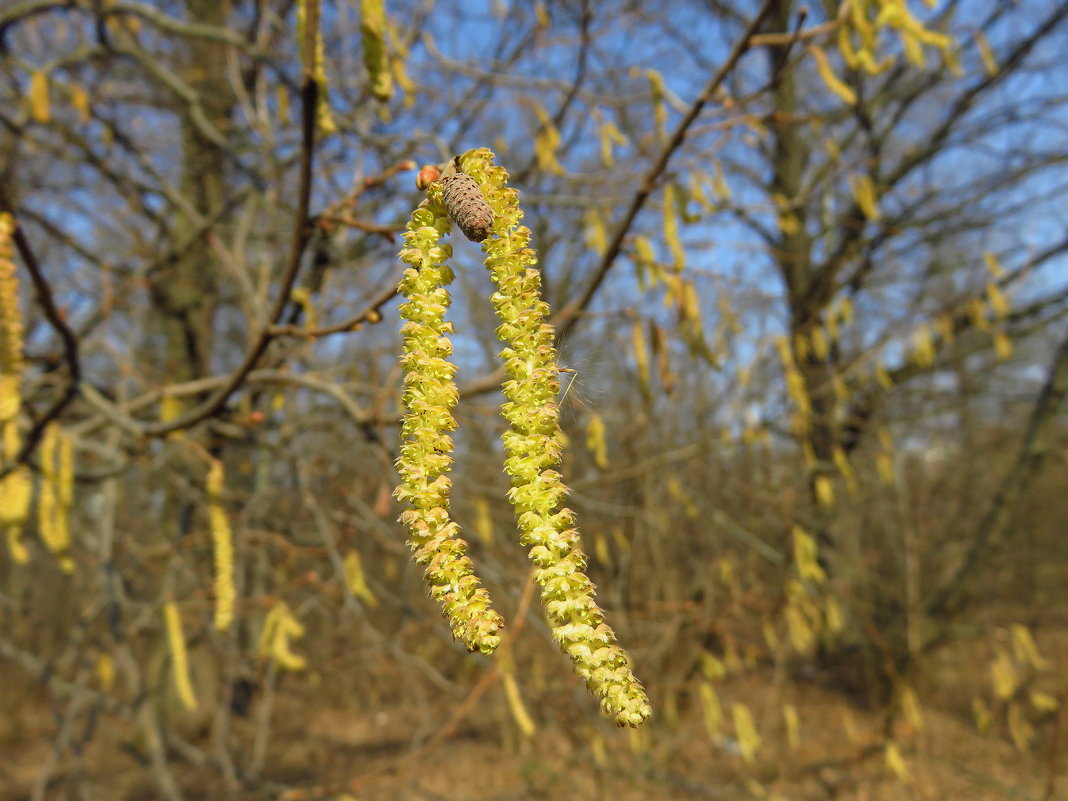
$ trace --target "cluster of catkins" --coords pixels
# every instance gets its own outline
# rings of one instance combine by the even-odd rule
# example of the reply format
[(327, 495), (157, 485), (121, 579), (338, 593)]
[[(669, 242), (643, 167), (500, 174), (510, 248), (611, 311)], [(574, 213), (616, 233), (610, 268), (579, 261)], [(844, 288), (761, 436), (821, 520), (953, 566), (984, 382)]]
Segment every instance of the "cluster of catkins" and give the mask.
[(403, 440), (397, 466), (401, 481), (395, 496), (408, 507), (401, 518), (410, 531), (410, 544), (454, 634), (469, 650), (491, 653), (499, 643), (503, 621), (481, 585), (449, 509), (453, 414), (458, 395), (454, 377), (457, 367), (451, 363), (453, 325), (445, 319), (453, 273), (448, 263), (453, 250), (443, 239), (454, 223), (469, 239), (482, 243), (486, 266), (497, 289), (490, 298), (500, 322), (496, 332), (505, 345), (501, 354), (509, 377), (504, 381), (502, 414), (510, 425), (503, 438), (506, 454), (504, 469), (512, 481), (508, 496), (514, 508), (522, 545), (527, 546), (553, 637), (572, 660), (576, 672), (599, 699), (603, 711), (620, 725), (637, 726), (651, 714), (648, 698), (596, 602), (594, 585), (583, 571), (586, 565), (572, 511), (562, 506), (568, 491), (558, 470), (563, 447), (556, 400), (559, 389), (557, 358), (548, 305), (541, 297), (541, 278), (529, 229), (522, 225), (517, 191), (507, 186), (508, 173), (493, 162), (493, 153), (485, 148), (467, 152), (443, 168), (427, 167), (419, 173), (418, 184), (428, 197), (411, 215), (400, 257), (407, 266), (400, 284), (403, 346), (402, 363), (405, 370)]

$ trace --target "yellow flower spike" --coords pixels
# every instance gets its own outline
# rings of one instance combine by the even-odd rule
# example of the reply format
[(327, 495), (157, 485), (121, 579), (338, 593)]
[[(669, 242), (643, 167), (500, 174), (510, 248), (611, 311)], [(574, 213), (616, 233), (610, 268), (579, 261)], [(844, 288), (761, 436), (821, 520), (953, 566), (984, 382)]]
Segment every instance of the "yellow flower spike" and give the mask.
[(449, 517), (451, 483), (447, 475), (452, 465), (453, 442), (448, 432), (457, 428), (452, 412), (459, 395), (453, 379), (457, 367), (448, 361), (453, 349), (449, 337), (453, 329), (444, 316), (451, 301), (447, 288), (454, 275), (446, 263), (452, 248), (440, 240), (450, 229), (440, 181), (428, 185), (428, 201), (411, 215), (400, 257), (408, 266), (398, 289), (407, 301), (401, 305), (403, 349), (402, 364), (405, 370), (403, 441), (397, 467), (401, 482), (394, 495), (409, 507), (399, 518), (409, 528), (409, 542), (418, 564), (425, 566), (432, 596), (440, 603), (454, 635), (470, 650), (490, 654), (499, 644), (503, 618), (493, 609), (487, 591), (481, 587), (456, 524)]
[(360, 6), (361, 14), (361, 35), (364, 63), (370, 79), (371, 94), (380, 101), (388, 101), (393, 94), (392, 75), (389, 69), (385, 43), (386, 16), (384, 0), (361, 0)]
[[(0, 421), (13, 420), (19, 409), (18, 394), (23, 362), (22, 354), (24, 331), (18, 296), (18, 283), (15, 264), (12, 260), (13, 253), (12, 238), (16, 224), (10, 215), (0, 213), (0, 376), (14, 378), (13, 386), (7, 383), (0, 386)], [(13, 405), (8, 396), (13, 388), (15, 399)]]
[(47, 124), (51, 119), (51, 115), (49, 95), (49, 77), (47, 73), (41, 70), (37, 70), (32, 73), (28, 95), (31, 117), (35, 123)]
[(207, 478), (207, 488), (209, 523), (213, 546), (215, 595), (214, 628), (222, 632), (228, 629), (233, 619), (236, 594), (234, 582), (234, 548), (231, 528), (225, 511), (222, 505), (222, 493), (224, 481), (224, 472), (222, 462), (213, 459)]
[(177, 694), (180, 701), (187, 710), (196, 710), (197, 702), (191, 681), (185, 641), (180, 616), (175, 602), (171, 600), (164, 605), (164, 613), (167, 638), (171, 656), (171, 666)]
[[(0, 214), (0, 446), (4, 460), (13, 459), (20, 447), (21, 441), (16, 421), (21, 405), (21, 379), (23, 364), (24, 329), (18, 295), (18, 284), (13, 256), (12, 237), (16, 223), (9, 214)], [(32, 486), (28, 468), (19, 465), (0, 481), (0, 524), (6, 529), (9, 553), (16, 564), (26, 564), (29, 560), (29, 553), (21, 538), (21, 528), (28, 515)]]
[(816, 63), (817, 69), (821, 78), (829, 89), (848, 105), (856, 105), (857, 97), (853, 89), (841, 80), (834, 72), (824, 51), (819, 46), (812, 46), (811, 51)]
[(347, 585), (353, 596), (370, 607), (376, 607), (379, 603), (367, 583), (360, 556), (356, 550), (349, 550), (343, 561), (343, 569)]
[[(11, 525), (6, 528), (8, 550), (12, 560), (16, 564), (23, 565), (29, 563), (29, 552), (21, 537), (22, 533), (21, 527), (17, 525)], [(0, 503), (4, 502), (7, 492), (7, 488), (0, 489)], [(26, 497), (27, 501), (29, 496), (27, 491)]]
[(521, 533), (521, 543), (527, 546), (554, 639), (573, 662), (575, 671), (600, 701), (602, 711), (620, 725), (638, 726), (652, 712), (643, 686), (633, 675), (627, 654), (615, 644), (615, 636), (594, 598), (595, 586), (583, 572), (587, 559), (581, 548), (573, 511), (562, 507), (568, 491), (557, 469), (563, 452), (556, 402), (559, 387), (555, 332), (548, 320), (549, 306), (541, 298), (541, 278), (529, 229), (520, 224), (523, 214), (518, 203), (518, 191), (507, 186), (508, 173), (493, 162), (493, 153), (484, 147), (462, 155), (461, 169), (478, 183), (495, 216), (489, 235), (482, 243), (486, 265), (497, 288), (490, 299), (501, 322), (496, 333), (506, 345), (502, 353), (508, 375), (502, 389), (506, 399), (501, 412), (511, 426), (502, 438), (506, 449), (505, 471), (511, 478), (510, 496)]
[(71, 541), (70, 537), (69, 518), (72, 501), (73, 477), (73, 448), (71, 440), (61, 429), (59, 425), (53, 422), (46, 427), (41, 448), (41, 487), (38, 508), (38, 523), (40, 536), (49, 551), (56, 557), (61, 569), (65, 572), (72, 572), (74, 566), (70, 554)]
[(732, 708), (732, 712), (738, 744), (745, 762), (750, 764), (754, 763), (757, 754), (762, 744), (762, 739), (757, 730), (750, 710), (743, 704), (735, 704)]
[(702, 682), (699, 686), (699, 693), (706, 730), (710, 739), (716, 740), (720, 737), (723, 720), (723, 714), (721, 705), (713, 685), (709, 682)]
[(337, 133), (337, 127), (331, 113), (328, 95), (328, 85), (325, 69), (324, 43), (322, 38), (320, 0), (310, 0), (312, 6), (309, 10), (309, 0), (301, 0), (298, 4), (297, 29), (298, 42), (302, 56), (307, 55), (305, 48), (305, 28), (310, 9), (313, 22), (317, 27), (314, 33), (315, 39), (312, 63), (304, 63), (304, 69), (311, 72), (318, 87), (318, 94), (316, 108), (316, 126), (323, 135)]
[(274, 660), (280, 668), (292, 671), (300, 671), (308, 666), (305, 658), (294, 653), (291, 648), (291, 639), (300, 639), (304, 633), (304, 627), (292, 614), (287, 604), (283, 601), (278, 601), (271, 609), (265, 620), (259, 643), (259, 653)]

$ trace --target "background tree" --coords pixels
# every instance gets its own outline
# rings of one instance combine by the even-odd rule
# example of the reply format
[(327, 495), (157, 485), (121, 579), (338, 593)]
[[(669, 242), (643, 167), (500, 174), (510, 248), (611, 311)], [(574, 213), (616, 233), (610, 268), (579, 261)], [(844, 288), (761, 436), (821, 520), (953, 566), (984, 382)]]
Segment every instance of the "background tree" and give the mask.
[[(283, 795), (288, 798), (454, 794), (468, 753), (449, 736), (502, 737), (528, 754), (525, 794), (696, 794), (711, 785), (789, 797), (890, 793), (918, 774), (944, 795), (987, 793), (1000, 770), (1014, 791), (1056, 798), (1066, 696), (1063, 674), (1064, 499), (1065, 231), (1055, 206), (1066, 178), (1060, 55), (1068, 44), (1068, 3), (952, 0), (931, 8), (896, 0), (848, 0), (815, 8), (792, 3), (595, 3), (381, 3), (11, 2), (0, 9), (0, 203), (9, 215), (26, 336), (3, 372), (21, 379), (21, 407), (5, 426), (6, 509), (19, 481), (36, 487), (28, 521), (15, 527), (0, 575), (0, 648), (13, 761), (3, 782), (14, 797)], [(469, 657), (451, 639), (407, 554), (392, 501), (401, 385), (395, 305), (400, 230), (419, 199), (410, 171), (483, 144), (492, 147), (521, 193), (572, 382), (560, 399), (572, 445), (564, 464), (601, 594), (659, 712), (651, 731), (614, 747), (534, 612), (528, 564), (513, 543), (497, 440), (500, 376), (487, 281), (473, 245), (455, 240), (460, 417), (454, 508), (511, 633), (492, 662)], [(990, 748), (1011, 741), (1024, 755), (993, 754), (968, 780), (944, 766), (977, 738), (961, 728), (972, 717)], [(218, 544), (233, 537), (234, 623), (219, 625)], [(501, 798), (520, 769), (498, 752), (504, 786), (486, 771), (474, 792)], [(695, 728), (717, 756), (687, 768)], [(438, 784), (406, 774), (437, 759)]]

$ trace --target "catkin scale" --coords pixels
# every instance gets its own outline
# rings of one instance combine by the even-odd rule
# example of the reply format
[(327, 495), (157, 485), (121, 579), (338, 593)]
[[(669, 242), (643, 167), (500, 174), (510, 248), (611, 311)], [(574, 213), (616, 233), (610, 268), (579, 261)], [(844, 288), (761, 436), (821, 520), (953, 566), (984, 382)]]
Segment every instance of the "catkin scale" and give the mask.
[(494, 214), (475, 180), (465, 174), (457, 172), (440, 179), (444, 204), (452, 220), (470, 241), (481, 242), (487, 237), (494, 220)]

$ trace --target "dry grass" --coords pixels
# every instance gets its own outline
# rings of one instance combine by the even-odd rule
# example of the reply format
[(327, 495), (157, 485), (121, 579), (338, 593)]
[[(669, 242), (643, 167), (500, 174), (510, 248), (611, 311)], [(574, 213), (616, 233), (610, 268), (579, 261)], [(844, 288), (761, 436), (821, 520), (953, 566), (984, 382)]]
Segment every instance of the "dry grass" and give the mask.
[[(960, 710), (961, 698), (987, 682), (983, 643), (957, 644), (947, 652), (956, 673), (931, 671), (921, 689), (925, 724), (920, 730), (900, 719), (888, 724), (885, 712), (858, 709), (841, 695), (810, 684), (778, 681), (772, 668), (759, 668), (717, 684), (726, 715), (725, 739), (710, 739), (692, 686), (679, 688), (677, 721), (669, 722), (663, 714), (642, 732), (619, 731), (594, 718), (591, 702), (551, 680), (535, 703), (530, 683), (523, 684), (531, 711), (541, 726), (536, 738), (523, 738), (512, 722), (500, 685), (496, 682), (452, 731), (446, 729), (459, 703), (451, 700), (421, 704), (338, 700), (307, 682), (293, 682), (276, 698), (268, 754), (258, 791), (226, 790), (214, 767), (187, 763), (178, 777), (188, 799), (245, 798), (339, 798), (345, 792), (362, 801), (504, 801), (526, 799), (775, 799), (794, 801), (918, 801), (1068, 798), (1068, 769), (1062, 752), (1053, 753), (1055, 724), (1040, 725), (1033, 750), (1020, 754), (999, 724), (983, 736)], [(0, 722), (0, 749), (4, 754), (0, 797), (6, 801), (29, 798), (37, 772), (50, 756), (55, 722), (40, 699), (27, 695), (17, 712)], [(80, 763), (100, 799), (151, 799), (159, 796), (148, 767), (137, 760), (138, 740), (132, 725), (110, 721), (90, 742)], [(729, 709), (741, 703), (751, 708), (764, 742), (753, 765), (734, 752)], [(1044, 635), (1040, 644), (1049, 658), (1068, 664), (1068, 631)], [(781, 714), (782, 702), (795, 704), (801, 723), (799, 746), (789, 747)], [(889, 769), (884, 751), (888, 730), (899, 745), (909, 775), (904, 779)], [(239, 720), (231, 735), (243, 740), (253, 735), (254, 722)], [(1047, 690), (1064, 694), (1064, 676), (1045, 678)], [(314, 788), (327, 792), (284, 795), (287, 788)], [(60, 776), (47, 798), (61, 798), (64, 781)], [(193, 743), (210, 749), (207, 733)], [(478, 676), (468, 676), (462, 682), (477, 687)], [(665, 698), (653, 697), (663, 711)]]

